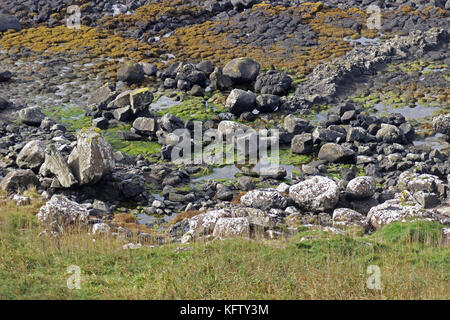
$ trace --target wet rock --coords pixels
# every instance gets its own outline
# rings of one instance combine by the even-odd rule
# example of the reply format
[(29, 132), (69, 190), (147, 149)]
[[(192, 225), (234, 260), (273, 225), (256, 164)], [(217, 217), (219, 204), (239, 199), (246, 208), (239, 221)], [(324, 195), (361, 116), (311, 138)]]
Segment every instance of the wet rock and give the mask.
[(247, 218), (220, 218), (217, 222), (214, 229), (213, 233), (213, 237), (221, 239), (228, 238), (234, 238), (238, 237), (243, 238), (250, 238), (250, 227), (249, 222)]
[(358, 212), (351, 209), (345, 208), (340, 208), (334, 210), (332, 218), (333, 222), (333, 227), (341, 229), (347, 229), (353, 227), (360, 227), (364, 232), (368, 228), (368, 224), (365, 216)]
[(354, 162), (355, 158), (355, 152), (352, 150), (341, 145), (333, 143), (325, 143), (321, 148), (318, 156), (320, 160), (325, 160), (329, 162)]
[(38, 221), (43, 225), (46, 230), (62, 233), (67, 227), (76, 226), (82, 223), (86, 223), (88, 218), (89, 214), (86, 208), (62, 195), (54, 195), (45, 205), (41, 207), (37, 217)]
[(346, 196), (350, 199), (366, 199), (371, 197), (375, 194), (376, 188), (376, 183), (374, 178), (369, 176), (361, 176), (363, 177), (358, 177), (351, 180), (348, 184), (346, 188)]
[(215, 68), (215, 70), (211, 73), (209, 78), (210, 80), (210, 87), (214, 90), (227, 90), (231, 88), (232, 88), (233, 84), (231, 79), (228, 75), (224, 75), (221, 68)]
[(282, 96), (287, 94), (290, 88), (292, 83), (292, 79), (287, 74), (277, 71), (271, 70), (266, 72), (259, 75), (258, 76), (255, 83), (255, 91), (264, 94), (270, 94), (275, 95)]
[(238, 116), (245, 112), (251, 112), (255, 109), (256, 105), (256, 98), (255, 94), (250, 91), (246, 91), (239, 89), (233, 89), (227, 98), (226, 103), (225, 101), (225, 106), (229, 112), (237, 116)]
[(27, 169), (38, 170), (40, 166), (41, 166), (45, 159), (45, 155), (46, 145), (43, 141), (37, 140), (32, 140), (26, 144), (17, 157), (16, 164), (20, 167), (18, 168)]
[(298, 206), (304, 209), (316, 212), (328, 211), (334, 209), (339, 199), (339, 189), (336, 183), (332, 180), (328, 178), (320, 176), (314, 176), (307, 180), (301, 182), (290, 187), (289, 191), (289, 195), (295, 202)]
[(256, 109), (261, 112), (264, 113), (270, 113), (274, 112), (280, 107), (282, 103), (280, 98), (278, 96), (271, 94), (263, 94), (256, 97)]
[(450, 114), (443, 114), (433, 118), (433, 122), (432, 122), (434, 130), (436, 132), (444, 134), (450, 139)]
[(32, 170), (28, 169), (25, 170), (21, 169), (19, 170), (15, 170), (9, 173), (1, 180), (0, 185), (0, 189), (9, 193), (15, 193), (25, 191), (31, 187), (38, 188), (40, 185), (38, 178)]
[(305, 132), (309, 130), (310, 126), (309, 122), (298, 118), (292, 115), (289, 115), (284, 118), (283, 127), (286, 131), (292, 134), (297, 135)]
[(12, 15), (4, 14), (0, 14), (0, 32), (4, 32), (8, 30), (20, 31), (22, 28), (18, 18)]
[(112, 147), (100, 133), (93, 128), (80, 130), (77, 135), (77, 145), (73, 150), (69, 157), (68, 162), (69, 166), (81, 185), (88, 184), (94, 184), (100, 180), (106, 174), (112, 171), (115, 167), (115, 162)]
[(287, 200), (281, 193), (274, 189), (259, 189), (257, 190), (253, 190), (248, 192), (241, 197), (241, 203), (245, 206), (264, 210), (268, 210), (274, 208), (281, 209), (285, 209), (288, 204)]
[(123, 81), (123, 82), (140, 84), (143, 81), (144, 77), (144, 71), (142, 65), (139, 64), (134, 62), (127, 62), (120, 67), (117, 72), (117, 77), (119, 81)]
[(223, 74), (229, 76), (234, 83), (239, 84), (243, 84), (250, 83), (256, 80), (260, 69), (260, 64), (249, 58), (236, 58), (227, 63), (223, 69)]
[(45, 116), (41, 111), (39, 107), (29, 107), (19, 111), (19, 117), (21, 121), (25, 124), (32, 126), (40, 126), (41, 122), (44, 120)]
[(313, 142), (313, 138), (311, 134), (307, 133), (302, 133), (304, 134), (294, 136), (291, 143), (291, 149), (292, 153), (301, 154), (308, 154), (312, 152)]

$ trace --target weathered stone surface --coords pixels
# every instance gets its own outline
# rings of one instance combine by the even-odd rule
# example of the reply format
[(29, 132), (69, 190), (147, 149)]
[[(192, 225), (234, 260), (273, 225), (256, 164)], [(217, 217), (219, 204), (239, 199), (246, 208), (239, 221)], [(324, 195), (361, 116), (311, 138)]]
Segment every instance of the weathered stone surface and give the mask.
[(225, 106), (229, 112), (234, 114), (234, 115), (238, 116), (245, 112), (251, 112), (255, 109), (256, 105), (256, 98), (255, 94), (250, 91), (246, 91), (239, 89), (233, 89), (227, 98), (226, 103), (225, 101)]
[(216, 224), (213, 232), (213, 236), (220, 239), (229, 238), (234, 238), (238, 237), (243, 238), (250, 238), (250, 227), (249, 222), (247, 218), (220, 218)]
[(143, 88), (132, 91), (130, 94), (130, 105), (133, 113), (136, 114), (145, 110), (148, 109), (154, 98), (154, 97), (149, 88)]
[(41, 207), (39, 212), (37, 215), (38, 221), (43, 225), (46, 230), (62, 233), (67, 227), (79, 225), (86, 222), (89, 215), (88, 211), (84, 207), (62, 195), (54, 195), (45, 205)]
[(354, 162), (355, 158), (355, 152), (348, 148), (338, 144), (332, 143), (325, 143), (321, 148), (318, 156), (320, 160), (325, 160), (331, 162)]
[(283, 127), (289, 133), (297, 135), (307, 131), (310, 127), (310, 126), (309, 122), (302, 119), (296, 117), (292, 115), (289, 115), (284, 118)]
[(113, 150), (111, 146), (101, 134), (100, 132), (92, 128), (79, 131), (77, 135), (77, 146), (73, 150), (69, 157), (68, 164), (74, 174), (77, 178), (80, 184), (93, 184), (97, 182), (106, 174), (112, 171), (115, 166), (115, 162), (113, 154)]
[(278, 96), (270, 94), (263, 94), (256, 97), (256, 109), (261, 112), (264, 113), (268, 113), (275, 112), (281, 105), (281, 100)]
[(191, 232), (196, 236), (200, 236), (204, 235), (211, 234), (214, 230), (216, 223), (220, 218), (231, 217), (231, 212), (228, 210), (222, 209), (220, 210), (214, 210), (203, 213), (193, 217), (189, 221), (189, 227)]
[(157, 130), (157, 120), (153, 118), (142, 117), (138, 117), (133, 123), (133, 128), (134, 128), (140, 133), (148, 135), (155, 133)]
[(246, 131), (250, 129), (248, 126), (232, 121), (225, 120), (220, 122), (217, 129), (219, 133), (225, 136), (225, 135), (229, 135), (229, 136), (242, 134), (246, 132)]
[(369, 198), (373, 196), (376, 190), (376, 183), (373, 177), (367, 176), (362, 176), (351, 180), (348, 184), (346, 188), (346, 196), (351, 199), (365, 199)]
[(448, 112), (447, 114), (443, 114), (433, 118), (433, 122), (432, 122), (434, 130), (439, 133), (445, 134), (446, 135), (450, 138), (450, 115)]
[(246, 206), (264, 210), (268, 210), (274, 208), (281, 209), (285, 209), (288, 203), (287, 200), (281, 193), (274, 189), (260, 189), (254, 190), (248, 192), (243, 196), (241, 198), (241, 203)]
[(280, 95), (281, 96), (287, 94), (292, 84), (292, 80), (290, 76), (281, 72), (275, 70), (271, 70), (266, 72), (259, 75), (258, 76), (255, 83), (255, 91), (264, 94)]
[(40, 185), (39, 180), (33, 171), (29, 169), (24, 170), (20, 169), (21, 170), (16, 170), (9, 173), (1, 180), (0, 185), (0, 190), (3, 190), (9, 193), (15, 193), (27, 190), (28, 188), (33, 187), (37, 188)]
[(382, 124), (381, 127), (376, 134), (376, 137), (378, 141), (380, 141), (388, 143), (401, 143), (405, 141), (405, 138), (402, 131), (397, 127), (393, 125), (387, 124)]
[(20, 152), (17, 158), (16, 163), (20, 168), (25, 169), (30, 169), (34, 170), (39, 168), (42, 164), (44, 162), (46, 146), (44, 142), (39, 140), (33, 140), (28, 142)]
[(140, 64), (132, 62), (127, 62), (120, 67), (117, 72), (117, 76), (118, 80), (123, 81), (129, 83), (136, 83), (138, 84), (142, 82), (144, 78), (144, 72), (143, 68)]
[(345, 208), (339, 208), (334, 210), (333, 215), (333, 227), (341, 229), (345, 229), (349, 227), (357, 226), (363, 228), (363, 230), (367, 229), (368, 225), (367, 221), (365, 216), (358, 212), (351, 209)]
[(19, 111), (19, 117), (21, 121), (25, 124), (33, 126), (40, 126), (41, 122), (44, 120), (45, 116), (41, 111), (39, 107), (29, 107)]
[(223, 69), (223, 74), (230, 77), (234, 83), (242, 84), (243, 83), (250, 83), (254, 81), (257, 77), (260, 69), (260, 65), (255, 61), (249, 58), (236, 58), (227, 63)]
[(4, 14), (0, 14), (0, 32), (4, 32), (8, 30), (20, 31), (22, 28), (18, 18), (13, 15)]
[(292, 153), (301, 154), (308, 154), (312, 152), (313, 143), (313, 139), (311, 134), (307, 133), (302, 133), (304, 134), (294, 136), (291, 143), (291, 149)]
[(224, 75), (221, 68), (215, 68), (214, 72), (211, 73), (209, 77), (210, 79), (210, 87), (214, 90), (227, 90), (231, 88), (233, 84), (231, 79), (228, 75)]
[(45, 169), (52, 173), (58, 181), (61, 186), (65, 188), (69, 188), (79, 183), (70, 169), (66, 161), (60, 153), (56, 148), (57, 147), (53, 146), (49, 146), (45, 155), (45, 160), (44, 165)]
[(289, 195), (299, 207), (316, 212), (328, 211), (334, 209), (339, 199), (339, 189), (336, 183), (332, 180), (328, 178), (320, 176), (314, 176), (307, 180), (301, 182), (290, 187), (289, 191)]

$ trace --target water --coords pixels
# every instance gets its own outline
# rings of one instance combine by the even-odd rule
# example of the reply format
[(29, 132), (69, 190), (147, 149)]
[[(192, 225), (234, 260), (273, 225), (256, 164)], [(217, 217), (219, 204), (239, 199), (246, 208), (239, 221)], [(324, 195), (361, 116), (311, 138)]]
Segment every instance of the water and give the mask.
[(439, 133), (438, 133), (434, 135), (423, 139), (413, 141), (414, 146), (420, 146), (425, 145), (431, 147), (431, 149), (439, 150), (440, 151), (444, 149), (448, 149), (450, 148), (450, 144), (443, 139), (443, 135)]
[(383, 104), (375, 104), (374, 107), (377, 111), (377, 114), (388, 113), (398, 113), (402, 114), (405, 118), (413, 120), (423, 119), (432, 116), (434, 112), (440, 109), (440, 106), (432, 107), (426, 107), (416, 103), (415, 107), (405, 106), (406, 107), (394, 108), (390, 107)]
[(179, 101), (176, 101), (173, 99), (166, 96), (161, 96), (157, 101), (152, 103), (150, 106), (151, 110), (154, 111), (159, 111), (167, 109), (173, 106), (179, 105), (183, 102)]

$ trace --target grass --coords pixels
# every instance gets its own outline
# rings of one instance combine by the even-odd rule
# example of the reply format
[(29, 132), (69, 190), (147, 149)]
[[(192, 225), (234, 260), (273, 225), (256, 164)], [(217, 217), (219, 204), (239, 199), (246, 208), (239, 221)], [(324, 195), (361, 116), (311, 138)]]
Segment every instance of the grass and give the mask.
[(68, 106), (64, 107), (58, 106), (48, 107), (42, 110), (45, 115), (50, 118), (61, 124), (65, 125), (68, 130), (73, 133), (81, 129), (86, 127), (90, 127), (92, 123), (91, 117), (85, 116), (85, 111), (81, 108), (74, 106)]
[[(303, 229), (292, 239), (275, 241), (252, 241), (240, 239), (193, 244), (188, 247), (180, 245), (167, 245), (152, 248), (144, 246), (136, 250), (126, 250), (122, 248), (124, 241), (114, 238), (98, 237), (94, 243), (91, 236), (84, 232), (75, 232), (56, 239), (37, 236), (40, 230), (34, 214), (41, 203), (35, 198), (30, 206), (17, 208), (10, 200), (0, 200), (0, 299), (385, 299), (450, 299), (450, 247), (438, 247), (441, 225), (430, 222), (419, 222), (404, 224), (391, 224), (370, 236), (353, 238)], [(382, 291), (367, 289), (366, 282), (368, 277), (367, 270), (369, 265), (377, 265), (381, 270)], [(66, 285), (68, 278), (67, 268), (72, 265), (80, 266), (81, 272), (81, 290), (69, 290)], [(175, 249), (181, 246), (188, 248), (179, 254)]]

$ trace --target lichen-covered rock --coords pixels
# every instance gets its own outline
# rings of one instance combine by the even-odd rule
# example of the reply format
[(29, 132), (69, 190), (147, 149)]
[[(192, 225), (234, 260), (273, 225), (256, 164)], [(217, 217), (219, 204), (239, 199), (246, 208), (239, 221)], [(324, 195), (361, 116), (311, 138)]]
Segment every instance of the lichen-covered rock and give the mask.
[(371, 197), (375, 194), (376, 188), (376, 183), (374, 178), (369, 176), (362, 176), (351, 180), (348, 184), (346, 190), (346, 196), (351, 199), (366, 199)]
[(110, 227), (108, 224), (104, 223), (97, 223), (92, 226), (92, 234), (106, 234), (110, 233), (111, 228)]
[(216, 238), (222, 239), (227, 238), (234, 238), (238, 237), (243, 238), (250, 238), (250, 227), (249, 222), (247, 218), (220, 218), (216, 223), (214, 228), (213, 235)]
[(30, 169), (34, 170), (39, 168), (42, 164), (44, 162), (46, 146), (44, 142), (39, 140), (32, 140), (26, 144), (17, 157), (16, 163), (20, 168), (25, 169)]
[(256, 208), (264, 210), (268, 210), (273, 208), (280, 209), (285, 209), (288, 204), (287, 200), (281, 193), (274, 189), (260, 189), (254, 190), (248, 192), (240, 199), (242, 204), (249, 207)]
[(100, 132), (92, 128), (80, 130), (77, 135), (77, 146), (73, 150), (69, 157), (68, 162), (69, 166), (81, 185), (90, 184), (94, 184), (100, 180), (104, 175), (112, 171), (115, 166), (115, 162), (113, 154), (113, 150), (111, 146), (101, 134)]
[(66, 161), (53, 144), (47, 150), (45, 157), (45, 161), (43, 167), (51, 173), (58, 181), (60, 185), (64, 188), (69, 188), (79, 183), (70, 169)]
[(256, 98), (255, 94), (250, 91), (246, 91), (239, 89), (233, 89), (227, 98), (226, 103), (225, 101), (225, 106), (229, 112), (234, 114), (234, 115), (238, 116), (245, 112), (251, 112), (255, 109), (256, 105)]
[(432, 211), (424, 210), (421, 205), (396, 198), (396, 199), (389, 200), (371, 209), (367, 216), (368, 221), (370, 225), (377, 229), (383, 226), (397, 221), (404, 222), (408, 220), (420, 220), (439, 221), (438, 217), (435, 216)]
[(199, 215), (195, 216), (189, 220), (189, 228), (194, 236), (201, 236), (211, 234), (214, 230), (216, 223), (220, 218), (231, 217), (231, 213), (229, 210), (222, 209), (218, 210), (214, 210), (199, 214)]
[(78, 225), (87, 221), (89, 214), (86, 208), (62, 195), (54, 195), (45, 205), (41, 207), (37, 217), (38, 221), (42, 224), (46, 230), (60, 232), (64, 232), (65, 228)]
[(401, 190), (409, 190), (413, 192), (424, 191), (424, 192), (433, 193), (439, 194), (441, 196), (445, 196), (446, 191), (446, 187), (443, 181), (438, 178), (437, 176), (429, 174), (418, 174), (410, 171), (406, 171), (401, 173), (398, 179), (397, 187)]
[(20, 170), (16, 170), (9, 173), (1, 180), (0, 185), (0, 190), (3, 190), (9, 193), (14, 193), (24, 191), (31, 187), (35, 187), (35, 188), (39, 187), (40, 183), (38, 178), (32, 170), (28, 169), (25, 170), (21, 169)]
[(345, 208), (339, 208), (334, 210), (332, 219), (333, 221), (333, 227), (341, 229), (346, 229), (350, 227), (354, 227), (355, 226), (360, 227), (364, 230), (367, 229), (368, 225), (366, 217), (360, 213), (351, 209)]
[(308, 154), (312, 152), (313, 142), (313, 138), (311, 134), (309, 133), (303, 133), (299, 135), (295, 135), (291, 142), (291, 149), (292, 153), (299, 154)]
[(447, 135), (450, 140), (450, 113), (446, 114), (443, 114), (433, 118), (433, 122), (432, 122), (435, 132), (440, 133)]
[(295, 202), (298, 206), (307, 210), (318, 212), (333, 210), (339, 199), (339, 189), (336, 183), (332, 180), (326, 177), (318, 176), (314, 176), (309, 179), (301, 182), (290, 187), (289, 191), (289, 195)]
[(223, 69), (223, 74), (230, 77), (234, 83), (241, 84), (250, 83), (254, 81), (257, 77), (260, 69), (260, 65), (255, 61), (249, 58), (236, 58), (227, 63)]
[(355, 152), (348, 148), (338, 144), (334, 143), (325, 143), (321, 148), (318, 156), (320, 160), (325, 160), (331, 162), (354, 162), (355, 158)]
[(142, 117), (138, 117), (133, 123), (133, 128), (135, 128), (138, 132), (143, 134), (148, 135), (155, 133), (157, 130), (157, 120), (154, 118)]

